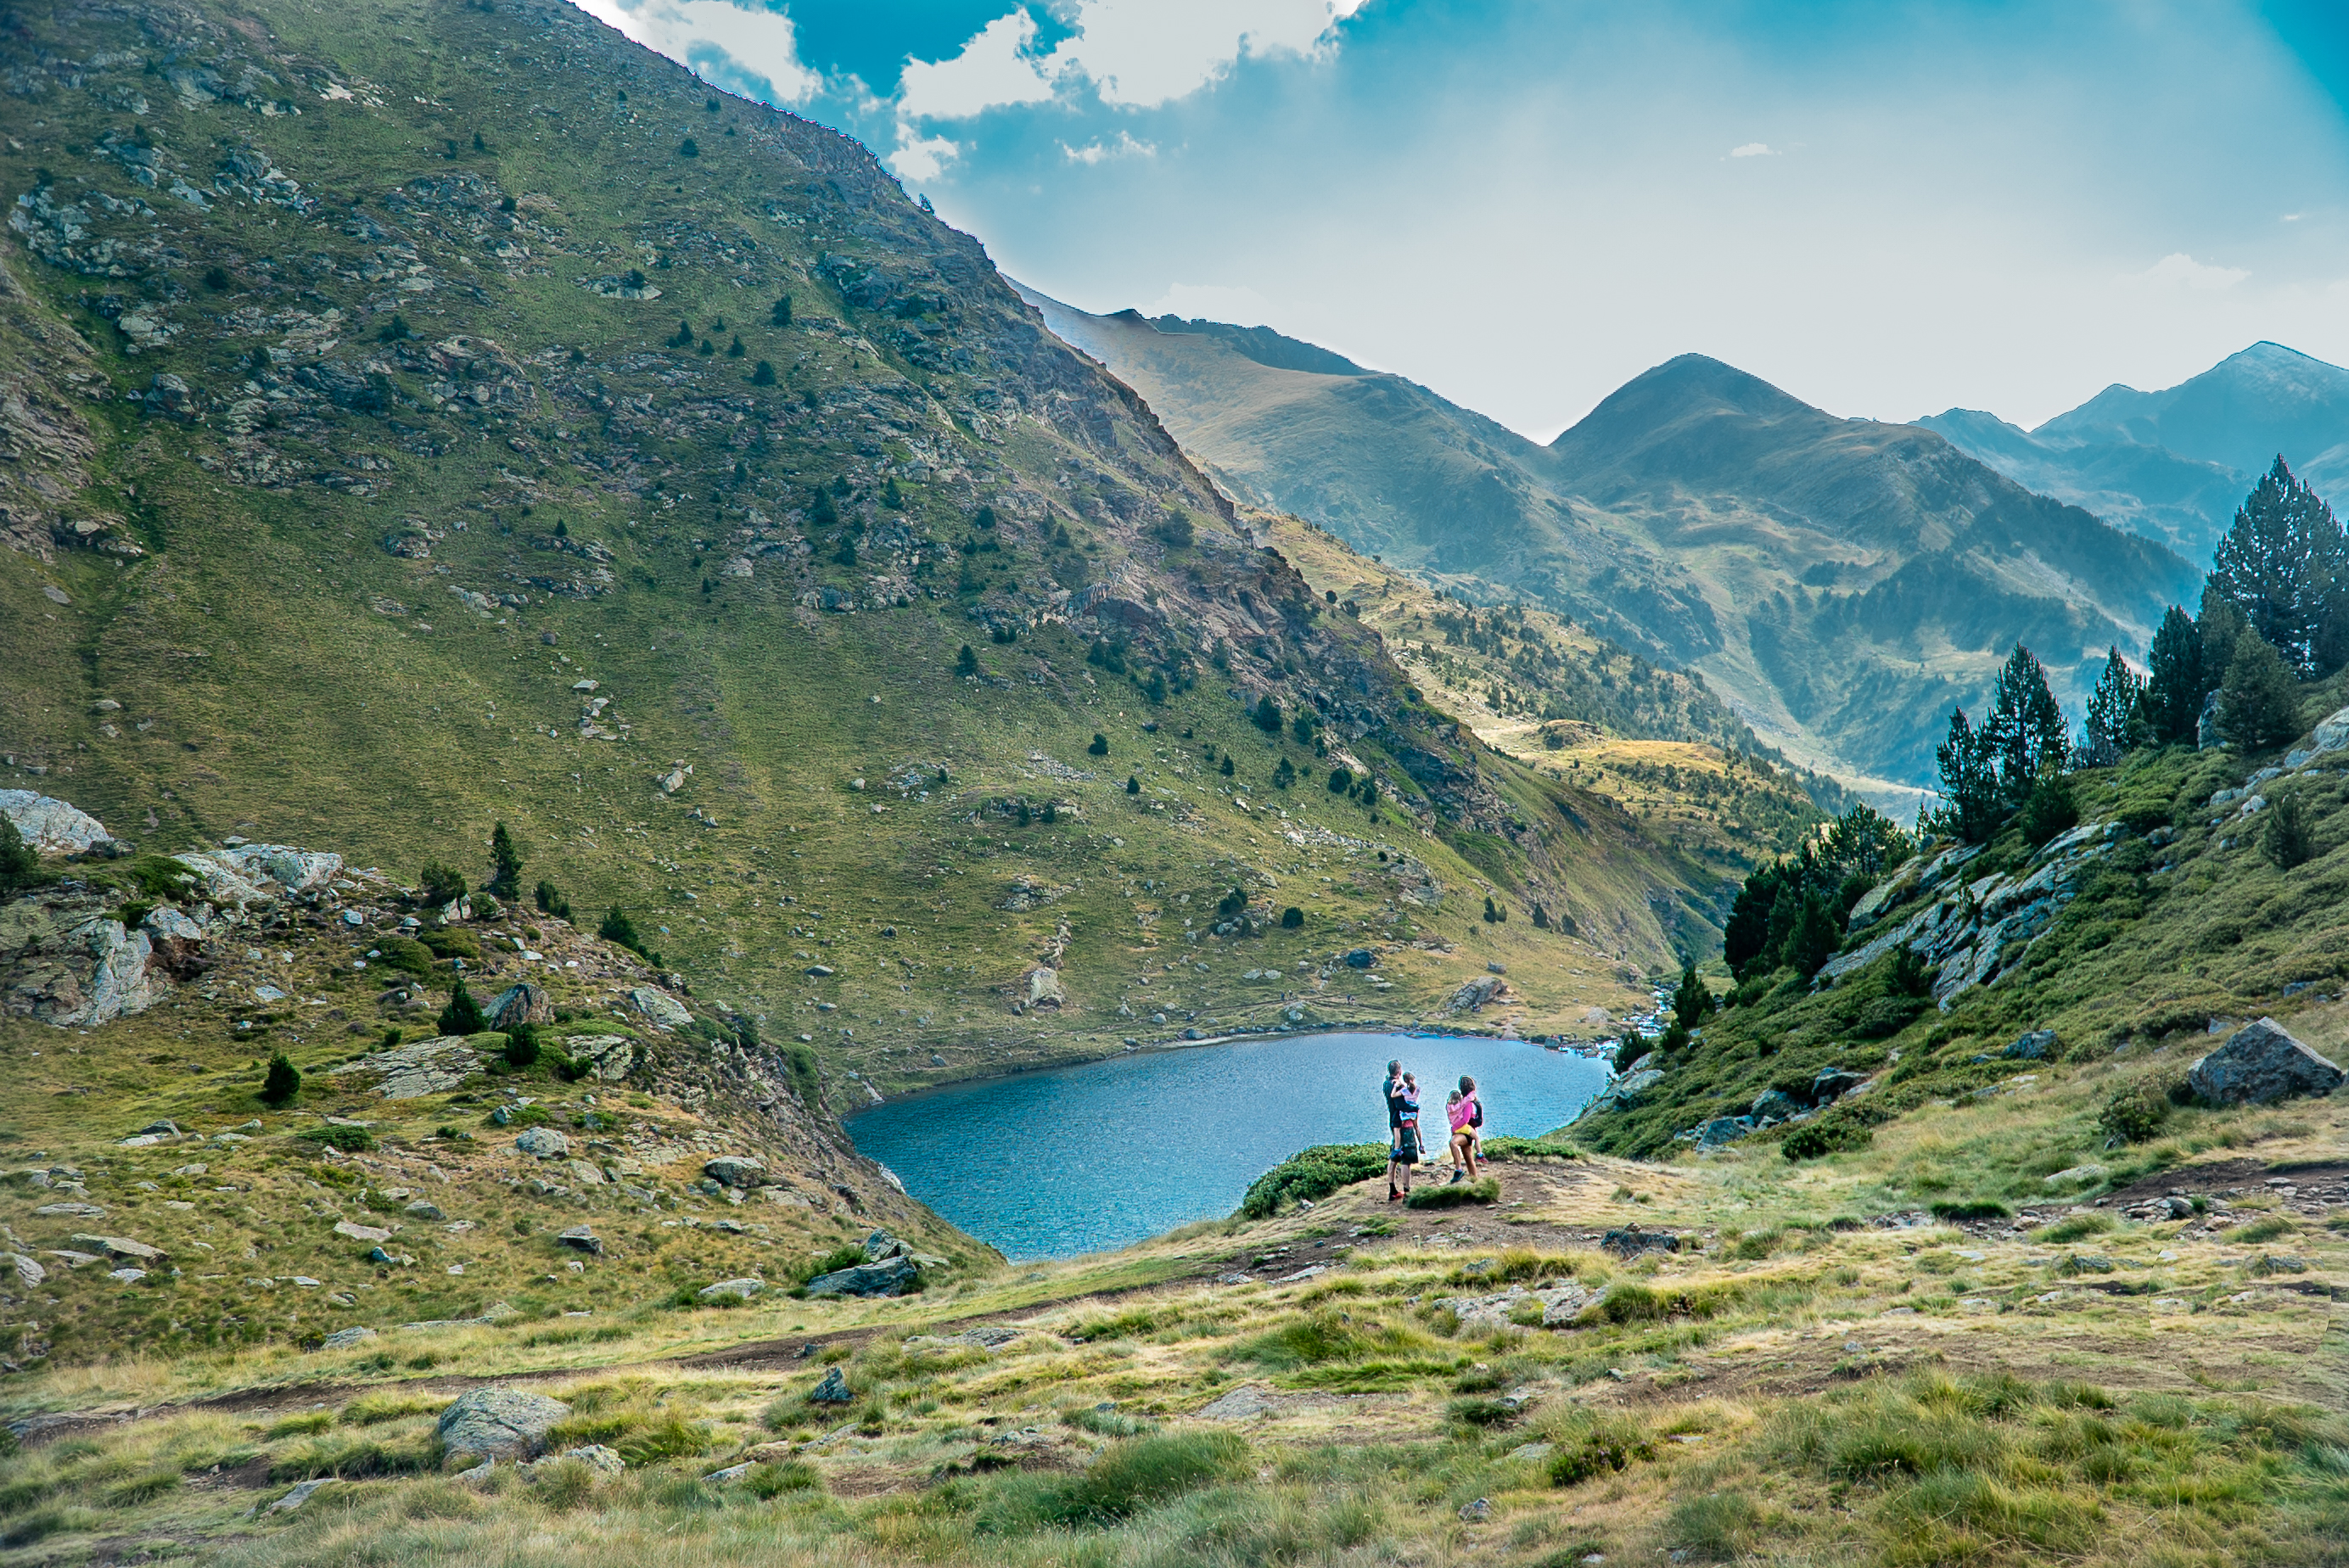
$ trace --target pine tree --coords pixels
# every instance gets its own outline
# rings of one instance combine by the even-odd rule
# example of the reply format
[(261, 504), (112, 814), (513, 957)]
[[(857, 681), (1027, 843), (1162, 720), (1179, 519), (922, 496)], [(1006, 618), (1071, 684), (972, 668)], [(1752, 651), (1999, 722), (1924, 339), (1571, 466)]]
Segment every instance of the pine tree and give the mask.
[(2149, 674), (2144, 688), (2147, 712), (2157, 741), (2162, 744), (2193, 744), (2207, 686), (2203, 677), (2202, 639), (2191, 618), (2178, 605), (2169, 605), (2152, 640), (2148, 657)]
[(2335, 608), (2344, 553), (2343, 530), (2326, 504), (2292, 475), (2280, 455), (2267, 474), (2258, 481), (2214, 552), (2209, 586), (2240, 612), (2251, 629), (2276, 648), (2294, 675), (2304, 676), (2317, 669), (2321, 644), (2328, 652), (2343, 633)]
[(260, 1093), (262, 1102), (274, 1108), (282, 1108), (291, 1102), (298, 1092), (302, 1082), (302, 1076), (282, 1051), (272, 1055)]
[(961, 677), (971, 677), (979, 675), (979, 665), (973, 648), (968, 643), (960, 647), (956, 665), (956, 674)]
[(1694, 1030), (1713, 1010), (1713, 996), (1699, 975), (1693, 964), (1685, 964), (1672, 1000), (1675, 1022), (1684, 1030)]
[(1787, 962), (1807, 981), (1833, 956), (1840, 942), (1835, 921), (1816, 896), (1805, 896), (1798, 919), (1788, 939)]
[(460, 978), (454, 983), (449, 1003), (437, 1019), (437, 1026), (441, 1036), (469, 1036), (484, 1032), (488, 1029), (487, 1019)]
[(2244, 751), (2261, 751), (2289, 741), (2299, 732), (2297, 701), (2292, 678), (2281, 654), (2263, 636), (2247, 635), (2240, 638), (2219, 695), (2218, 723), (2222, 738)]
[(1997, 759), (2000, 799), (2009, 809), (2021, 805), (2043, 773), (2063, 769), (2070, 748), (2069, 732), (2059, 706), (2049, 690), (2043, 667), (2028, 649), (2018, 643), (1993, 685), (1993, 711), (1987, 726)]
[(2001, 819), (1997, 743), (1988, 726), (1978, 729), (1971, 726), (1962, 708), (1952, 711), (1948, 738), (1935, 749), (1940, 792), (1949, 826), (1963, 841), (1975, 843), (1988, 841)]
[(39, 870), (37, 855), (25, 841), (14, 821), (5, 814), (0, 814), (0, 896), (8, 895), (32, 885), (37, 878)]
[(494, 826), (491, 846), (494, 873), (488, 886), (489, 891), (499, 897), (511, 900), (519, 898), (519, 879), (524, 864), (507, 826), (502, 820)]
[(2291, 871), (2314, 856), (2315, 849), (2313, 832), (2305, 817), (2298, 791), (2282, 793), (2269, 805), (2261, 840), (2261, 853), (2280, 870)]
[(2109, 648), (2107, 664), (2087, 704), (2082, 745), (2083, 757), (2089, 767), (2106, 767), (2117, 762), (2129, 747), (2130, 726), (2144, 697), (2145, 685), (2131, 669), (2116, 645)]

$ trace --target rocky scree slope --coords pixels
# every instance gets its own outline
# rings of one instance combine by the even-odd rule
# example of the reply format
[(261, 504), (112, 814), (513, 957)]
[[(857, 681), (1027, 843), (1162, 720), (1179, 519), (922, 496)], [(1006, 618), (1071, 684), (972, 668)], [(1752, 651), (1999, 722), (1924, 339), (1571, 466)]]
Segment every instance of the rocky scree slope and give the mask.
[(2029, 491), (1939, 438), (1905, 426), (1836, 418), (1717, 360), (1685, 355), (1633, 379), (1545, 448), (1393, 376), (1261, 354), (1223, 334), (1164, 329), (1131, 314), (1094, 317), (1029, 292), (1055, 330), (1136, 385), (1186, 448), (1238, 492), (1328, 528), (1344, 541), (1477, 600), (1531, 599), (1653, 660), (1699, 672), (1740, 719), (1800, 762), (1873, 783), (1881, 801), (1914, 786), (1951, 701), (1974, 704), (2016, 639), (2033, 647), (2068, 698), (2084, 695), (2108, 645), (2141, 645), (2168, 602), (2191, 602), (2196, 573), (2167, 551)]
[[(1274, 1027), (1365, 1016), (1348, 1003), (1315, 1009), (1332, 958), (1370, 936), (1484, 944), (1476, 913), (1511, 810), (1473, 739), (1418, 699), (1378, 640), (1255, 542), (1133, 393), (1049, 335), (970, 241), (923, 212), (855, 142), (719, 93), (564, 5), (378, 7), (350, 15), (160, 4), (28, 12), (1, 46), (23, 126), (0, 160), (13, 203), (0, 263), (0, 421), (16, 453), (0, 570), (0, 758), (11, 784), (57, 789), (142, 838), (336, 842), (357, 859), (445, 858), (479, 881), (491, 825), (502, 820), (576, 908), (626, 906), (653, 947), (707, 994), (891, 1087), (1092, 1054), (1216, 1018)], [(1218, 923), (1264, 934), (1244, 965), (1313, 980), (1264, 995), (1213, 974), (1175, 1014), (1133, 993)], [(1610, 953), (1554, 949), (1579, 1006), (1625, 999)], [(1378, 786), (1373, 802), (1278, 787), (1336, 757)], [(1671, 965), (1674, 940), (1643, 903), (1621, 912), (1637, 962)], [(1380, 1016), (1439, 1007), (1450, 976), (1404, 973)], [(1240, 888), (1245, 921), (1195, 919)]]
[[(619, 1314), (731, 1278), (788, 1289), (817, 1259), (884, 1226), (931, 1254), (932, 1279), (990, 1264), (994, 1256), (905, 1196), (887, 1171), (855, 1154), (806, 1048), (773, 1046), (613, 945), (478, 894), (443, 908), (333, 851), (237, 841), (170, 856), (138, 852), (65, 801), (8, 790), (0, 805), (47, 856), (47, 880), (0, 906), (0, 1049), (13, 1087), (0, 1150), (0, 1230), (12, 1256), (0, 1279), (0, 1355), (20, 1368), (51, 1356), (83, 1360), (135, 1342), (151, 1353), (262, 1340), (300, 1342), (412, 1321)], [(493, 1027), (469, 1037), (444, 1035), (435, 1021), (462, 983)], [(303, 1076), (284, 1103), (264, 1098), (265, 1058), (281, 1052)], [(538, 1059), (517, 1062), (506, 1034), (528, 1025)], [(862, 1099), (854, 1081), (834, 1081), (833, 1095)]]

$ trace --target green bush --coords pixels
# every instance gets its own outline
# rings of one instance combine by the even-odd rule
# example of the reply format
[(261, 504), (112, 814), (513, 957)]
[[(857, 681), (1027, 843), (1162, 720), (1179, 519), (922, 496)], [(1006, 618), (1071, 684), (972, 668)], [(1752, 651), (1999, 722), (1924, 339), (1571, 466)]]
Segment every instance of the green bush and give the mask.
[(1274, 1214), (1282, 1204), (1299, 1199), (1319, 1201), (1346, 1186), (1375, 1177), (1385, 1171), (1390, 1149), (1384, 1144), (1313, 1145), (1268, 1171), (1249, 1186), (1236, 1214), (1242, 1219), (1265, 1219)]
[(1862, 1149), (1872, 1143), (1872, 1127), (1857, 1117), (1840, 1112), (1833, 1112), (1790, 1131), (1782, 1141), (1782, 1154), (1789, 1161), (1816, 1159), (1830, 1153)]
[(1413, 1189), (1406, 1201), (1406, 1207), (1417, 1210), (1433, 1210), (1475, 1204), (1488, 1204), (1497, 1202), (1500, 1195), (1500, 1185), (1495, 1178), (1486, 1177), (1472, 1182), (1423, 1186)]
[(37, 855), (23, 839), (13, 820), (0, 814), (0, 898), (33, 886), (40, 880), (40, 868)]
[(452, 1037), (468, 1037), (487, 1032), (487, 1020), (460, 978), (453, 984), (449, 1003), (436, 1020), (440, 1035)]
[(2116, 1223), (2108, 1214), (2090, 1213), (2070, 1217), (2032, 1233), (2033, 1242), (2044, 1243), (2065, 1243), (2115, 1230)]
[(433, 954), (423, 944), (411, 938), (395, 935), (383, 938), (377, 944), (380, 956), (377, 962), (423, 979), (431, 977), (433, 971)]
[(762, 1501), (769, 1501), (778, 1496), (796, 1492), (820, 1492), (824, 1489), (821, 1474), (813, 1466), (804, 1461), (764, 1461), (757, 1465), (742, 1478), (744, 1491)]
[(442, 907), (463, 897), (467, 891), (466, 878), (444, 862), (431, 860), (424, 864), (419, 873), (420, 890), (423, 902), (434, 907)]
[(473, 934), (461, 927), (425, 927), (418, 940), (438, 959), (463, 958), (470, 963), (478, 963), (481, 957), (481, 951)]
[(342, 1123), (332, 1123), (316, 1128), (305, 1130), (294, 1135), (297, 1140), (349, 1153), (369, 1151), (377, 1147), (377, 1140), (368, 1128)]
[(2004, 1205), (1993, 1201), (1937, 1202), (1930, 1205), (1930, 1212), (1935, 1218), (1949, 1222), (1977, 1221), (2009, 1218), (2012, 1212)]
[(2168, 1099), (2148, 1082), (2114, 1087), (2098, 1115), (2096, 1124), (2110, 1143), (2130, 1144), (2145, 1142), (2155, 1135), (2170, 1110)]

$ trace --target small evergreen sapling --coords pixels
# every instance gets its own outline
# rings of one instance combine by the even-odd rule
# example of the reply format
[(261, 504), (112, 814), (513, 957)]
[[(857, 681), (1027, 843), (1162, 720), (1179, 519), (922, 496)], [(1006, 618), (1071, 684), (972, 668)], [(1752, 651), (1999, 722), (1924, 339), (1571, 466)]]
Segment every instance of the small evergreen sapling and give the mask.
[(506, 825), (502, 821), (495, 824), (491, 843), (493, 875), (488, 885), (489, 892), (503, 899), (518, 899), (520, 895), (519, 879), (524, 863)]
[(9, 895), (33, 885), (39, 879), (38, 856), (25, 841), (14, 821), (4, 814), (0, 814), (0, 896)]
[(442, 1036), (470, 1036), (485, 1032), (489, 1023), (460, 977), (453, 984), (450, 1002), (438, 1017), (436, 1026)]
[(2280, 870), (2292, 871), (2313, 858), (2316, 851), (2313, 828), (2308, 821), (2298, 791), (2281, 794), (2270, 803), (2261, 838), (2261, 852)]
[(302, 1076), (282, 1051), (272, 1055), (260, 1093), (260, 1098), (267, 1106), (281, 1109), (293, 1101), (301, 1088)]

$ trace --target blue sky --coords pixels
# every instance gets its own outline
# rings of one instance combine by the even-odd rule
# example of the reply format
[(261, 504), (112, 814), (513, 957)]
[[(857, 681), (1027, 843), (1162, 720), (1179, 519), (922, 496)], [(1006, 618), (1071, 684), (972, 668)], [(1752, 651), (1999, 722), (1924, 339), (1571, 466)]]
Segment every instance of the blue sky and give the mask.
[(1411, 377), (1523, 432), (1546, 439), (1639, 371), (1686, 350), (1721, 356), (1836, 413), (1901, 419), (1958, 405), (2033, 425), (2113, 383), (2166, 387), (2263, 337), (2349, 364), (2349, 27), (2313, 0), (2022, 4), (1703, 4), (1648, 0), (578, 0), (585, 9), (723, 86), (851, 131), (1021, 281), (1084, 308), (1166, 310), (1269, 325)]

